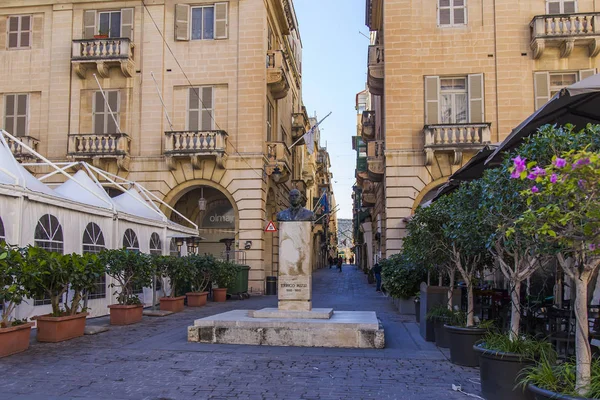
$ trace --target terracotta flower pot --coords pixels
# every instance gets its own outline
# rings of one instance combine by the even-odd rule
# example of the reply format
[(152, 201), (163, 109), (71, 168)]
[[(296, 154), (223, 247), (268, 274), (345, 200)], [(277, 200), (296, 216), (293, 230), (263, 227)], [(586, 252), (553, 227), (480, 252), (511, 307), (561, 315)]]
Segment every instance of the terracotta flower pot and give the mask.
[(227, 292), (227, 288), (214, 288), (213, 291), (213, 301), (216, 302), (225, 302), (227, 298), (226, 299)]
[(110, 325), (126, 325), (138, 323), (142, 320), (143, 312), (143, 305), (123, 305), (116, 304), (107, 306), (110, 310)]
[(28, 323), (7, 328), (0, 328), (0, 358), (21, 352), (27, 350), (29, 346), (31, 329), (34, 325), (34, 323)]
[(208, 292), (189, 292), (191, 293), (186, 293), (188, 303), (188, 307), (201, 307), (205, 305), (206, 305)]
[(174, 313), (183, 311), (184, 307), (185, 296), (181, 296), (177, 297), (164, 297), (160, 298), (160, 310), (166, 311), (170, 311)]
[(82, 336), (84, 335), (87, 313), (80, 313), (72, 316), (54, 317), (47, 315), (39, 316), (36, 318), (37, 322), (37, 335), (36, 337), (38, 342), (58, 342), (67, 340)]

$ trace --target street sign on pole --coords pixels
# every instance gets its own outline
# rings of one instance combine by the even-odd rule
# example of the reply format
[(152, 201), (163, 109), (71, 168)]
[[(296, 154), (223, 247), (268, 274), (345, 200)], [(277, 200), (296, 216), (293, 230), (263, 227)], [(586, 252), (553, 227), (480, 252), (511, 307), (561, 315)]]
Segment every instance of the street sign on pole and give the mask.
[(277, 232), (277, 228), (276, 228), (274, 223), (272, 222), (274, 221), (269, 221), (265, 229), (265, 232)]

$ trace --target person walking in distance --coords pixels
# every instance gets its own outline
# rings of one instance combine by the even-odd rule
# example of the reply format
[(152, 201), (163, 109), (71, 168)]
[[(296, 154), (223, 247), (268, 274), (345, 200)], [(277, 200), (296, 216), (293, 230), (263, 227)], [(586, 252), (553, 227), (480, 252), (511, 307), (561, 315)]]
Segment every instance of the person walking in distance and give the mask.
[(338, 257), (337, 263), (337, 267), (339, 270), (339, 272), (342, 272), (342, 267), (343, 259), (342, 257)]
[(334, 263), (334, 259), (331, 256), (331, 254), (328, 259), (329, 269), (331, 269)]
[(376, 280), (376, 292), (381, 292), (381, 271), (382, 269), (379, 263), (376, 263), (373, 268), (373, 273)]

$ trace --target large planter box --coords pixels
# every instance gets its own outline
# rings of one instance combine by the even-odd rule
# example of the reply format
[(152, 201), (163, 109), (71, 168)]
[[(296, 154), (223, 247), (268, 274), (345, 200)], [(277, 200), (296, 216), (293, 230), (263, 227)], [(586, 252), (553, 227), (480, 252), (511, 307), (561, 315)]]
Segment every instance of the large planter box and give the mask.
[(433, 322), (434, 323), (435, 339), (436, 346), (444, 348), (450, 348), (450, 341), (449, 336), (446, 329), (444, 325), (447, 321), (443, 319), (436, 318)]
[(107, 306), (110, 310), (110, 325), (127, 325), (136, 323), (141, 322), (143, 315), (143, 305), (122, 305), (116, 304)]
[(205, 305), (206, 305), (208, 292), (189, 292), (191, 293), (186, 293), (187, 299), (187, 303), (188, 307), (201, 307)]
[(517, 387), (519, 376), (522, 370), (534, 364), (532, 360), (527, 360), (518, 354), (495, 351), (482, 348), (479, 344), (472, 348), (479, 354), (481, 390), (483, 395), (486, 400), (502, 400), (506, 399), (517, 400), (534, 400), (533, 393), (520, 386)]
[(24, 351), (28, 349), (30, 341), (30, 335), (31, 329), (34, 325), (34, 323), (28, 323), (12, 327), (0, 329), (0, 358), (4, 357)]
[(166, 311), (170, 311), (174, 313), (183, 311), (184, 307), (185, 296), (181, 296), (177, 297), (164, 297), (160, 298), (160, 310)]
[(450, 360), (453, 364), (470, 367), (475, 367), (479, 366), (479, 354), (473, 348), (477, 342), (481, 340), (487, 331), (485, 329), (477, 328), (468, 328), (444, 325), (450, 341)]
[(408, 299), (396, 298), (393, 299), (393, 302), (396, 307), (401, 315), (414, 315), (415, 312), (414, 297), (412, 297)]
[(54, 317), (49, 315), (39, 316), (36, 318), (37, 322), (37, 334), (36, 338), (38, 342), (58, 342), (67, 340), (82, 336), (84, 335), (87, 313), (80, 313), (72, 316)]
[[(535, 400), (585, 400), (581, 397), (575, 397), (564, 395), (558, 394), (554, 392), (546, 390), (530, 384), (527, 388), (529, 391), (533, 393)], [(584, 399), (587, 400), (600, 400), (600, 399)]]
[[(447, 305), (447, 293), (448, 287), (438, 286), (428, 286), (424, 281), (420, 287), (420, 316), (421, 322), (419, 326), (421, 336), (427, 341), (433, 342), (435, 339), (434, 326), (433, 321), (428, 321), (425, 317), (430, 310), (437, 305)], [(459, 305), (461, 297), (460, 294), (460, 290), (455, 289), (453, 295), (453, 305)]]
[(227, 288), (214, 288), (212, 289), (213, 293), (213, 301), (216, 302), (225, 302), (227, 299)]

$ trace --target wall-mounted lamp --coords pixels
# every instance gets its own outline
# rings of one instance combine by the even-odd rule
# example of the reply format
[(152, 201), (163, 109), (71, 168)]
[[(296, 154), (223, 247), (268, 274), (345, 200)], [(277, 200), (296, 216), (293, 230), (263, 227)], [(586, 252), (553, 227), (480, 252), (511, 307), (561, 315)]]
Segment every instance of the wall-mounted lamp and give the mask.
[(198, 206), (200, 211), (205, 211), (206, 209), (207, 202), (203, 194), (203, 187), (201, 187), (201, 196), (199, 200), (198, 201)]
[(280, 181), (282, 174), (281, 170), (278, 165), (276, 165), (272, 172), (271, 176), (276, 183)]
[(177, 247), (179, 253), (181, 250), (182, 245), (183, 247), (184, 239), (182, 237), (176, 237), (175, 239), (175, 243)]
[(250, 250), (252, 246), (252, 241), (248, 240), (249, 241), (246, 241), (244, 246), (245, 250)]

